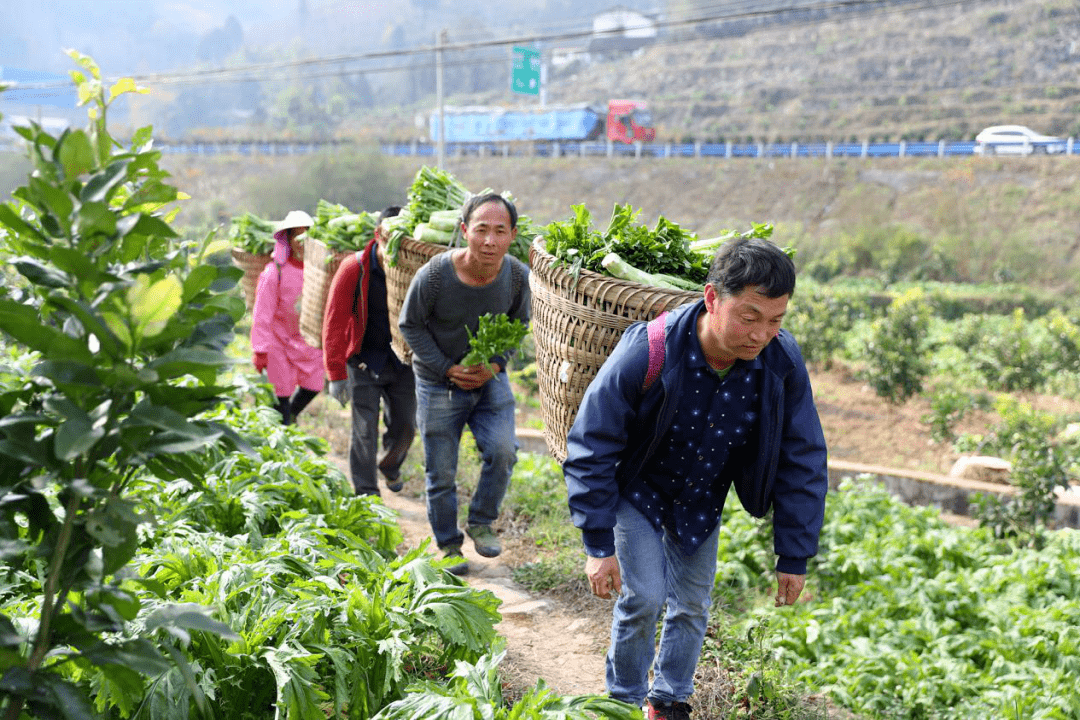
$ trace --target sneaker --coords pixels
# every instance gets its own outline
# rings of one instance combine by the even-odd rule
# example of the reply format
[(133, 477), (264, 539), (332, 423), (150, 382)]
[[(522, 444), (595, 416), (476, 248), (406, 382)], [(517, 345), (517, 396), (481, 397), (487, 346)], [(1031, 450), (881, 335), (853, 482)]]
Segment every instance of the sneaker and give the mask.
[(451, 546), (444, 549), (443, 555), (443, 559), (449, 561), (453, 561), (453, 564), (447, 565), (442, 568), (454, 575), (464, 575), (468, 573), (468, 563), (461, 550), (460, 546)]
[(473, 540), (475, 548), (478, 554), (484, 557), (491, 558), (498, 556), (502, 550), (500, 541), (492, 529), (490, 525), (469, 525), (466, 529), (466, 534)]
[(647, 720), (691, 720), (691, 706), (684, 702), (678, 702), (668, 703), (657, 701), (649, 700), (645, 701), (648, 711), (646, 716)]
[(392, 492), (397, 493), (402, 490), (404, 485), (404, 481), (399, 477), (392, 479), (386, 478), (386, 488)]

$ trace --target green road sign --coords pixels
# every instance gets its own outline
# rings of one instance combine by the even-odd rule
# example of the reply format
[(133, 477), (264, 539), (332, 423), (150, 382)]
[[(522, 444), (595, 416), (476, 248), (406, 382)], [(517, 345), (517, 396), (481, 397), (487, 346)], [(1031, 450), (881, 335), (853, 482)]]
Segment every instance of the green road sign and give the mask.
[(540, 69), (541, 65), (540, 50), (522, 47), (513, 47), (512, 77), (511, 88), (513, 92), (524, 94), (538, 95), (540, 88)]

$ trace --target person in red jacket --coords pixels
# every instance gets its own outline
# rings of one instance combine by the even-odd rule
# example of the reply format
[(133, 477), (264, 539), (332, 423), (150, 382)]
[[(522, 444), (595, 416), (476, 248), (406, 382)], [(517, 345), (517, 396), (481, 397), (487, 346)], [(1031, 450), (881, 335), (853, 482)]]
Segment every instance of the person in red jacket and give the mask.
[[(322, 328), (323, 361), (329, 382), (329, 393), (344, 405), (352, 399), (352, 429), (349, 460), (352, 483), (357, 494), (380, 495), (375, 468), (384, 476), (387, 488), (396, 493), (403, 488), (400, 470), (414, 438), (416, 406), (414, 375), (410, 365), (402, 363), (392, 349), (388, 310), (386, 278), (384, 271), (386, 237), (381, 225), (383, 219), (397, 215), (401, 207), (391, 206), (380, 212), (374, 236), (364, 249), (343, 259), (328, 290)], [(382, 438), (383, 456), (376, 461), (380, 400), (383, 408), (384, 432)]]

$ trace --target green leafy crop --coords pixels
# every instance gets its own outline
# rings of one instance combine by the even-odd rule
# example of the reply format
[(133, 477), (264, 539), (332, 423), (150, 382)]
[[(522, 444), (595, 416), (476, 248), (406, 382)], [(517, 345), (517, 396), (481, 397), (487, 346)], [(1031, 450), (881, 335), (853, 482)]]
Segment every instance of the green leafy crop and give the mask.
[(477, 329), (474, 334), (467, 326), (466, 330), (470, 338), (470, 350), (459, 363), (465, 367), (482, 363), (489, 364), (490, 358), (503, 354), (518, 347), (528, 333), (528, 327), (519, 320), (510, 320), (506, 314), (495, 314), (486, 313), (480, 316)]

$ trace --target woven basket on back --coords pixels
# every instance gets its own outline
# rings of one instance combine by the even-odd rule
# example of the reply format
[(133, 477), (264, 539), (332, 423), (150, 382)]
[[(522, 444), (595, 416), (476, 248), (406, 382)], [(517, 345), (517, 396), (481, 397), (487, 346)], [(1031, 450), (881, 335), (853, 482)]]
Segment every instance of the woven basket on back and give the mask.
[(613, 278), (583, 269), (577, 281), (565, 267), (555, 267), (556, 259), (546, 251), (546, 240), (539, 236), (530, 247), (532, 305), (531, 326), (536, 352), (536, 368), (545, 438), (550, 452), (560, 463), (566, 459), (566, 439), (586, 389), (614, 348), (626, 328), (636, 321), (651, 319), (662, 312), (699, 299), (702, 293), (658, 288)]
[(300, 317), (300, 328), (301, 334), (307, 344), (316, 348), (322, 348), (321, 334), (323, 322), (323, 313), (331, 282), (342, 260), (354, 251), (332, 251), (321, 241), (309, 237), (304, 243), (304, 273)]
[(418, 241), (411, 238), (404, 238), (400, 245), (395, 265), (385, 267), (389, 319), (392, 341), (392, 347), (401, 361), (407, 364), (411, 362), (412, 352), (399, 330), (398, 321), (405, 297), (415, 274), (428, 260), (451, 248), (447, 246)]
[(232, 247), (231, 254), (233, 264), (243, 270), (244, 274), (240, 281), (248, 312), (252, 311), (254, 303), (258, 278), (266, 264), (271, 261), (272, 253), (258, 254), (252, 254)]

